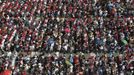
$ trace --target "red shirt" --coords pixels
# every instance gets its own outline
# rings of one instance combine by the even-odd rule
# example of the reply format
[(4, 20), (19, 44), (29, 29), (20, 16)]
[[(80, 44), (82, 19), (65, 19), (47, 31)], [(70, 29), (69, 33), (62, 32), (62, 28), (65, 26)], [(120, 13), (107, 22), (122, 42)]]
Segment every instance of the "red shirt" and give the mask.
[(1, 73), (0, 74), (1, 75), (11, 75), (11, 71), (10, 70), (6, 70)]
[(27, 75), (26, 72), (27, 71), (23, 71), (21, 75)]

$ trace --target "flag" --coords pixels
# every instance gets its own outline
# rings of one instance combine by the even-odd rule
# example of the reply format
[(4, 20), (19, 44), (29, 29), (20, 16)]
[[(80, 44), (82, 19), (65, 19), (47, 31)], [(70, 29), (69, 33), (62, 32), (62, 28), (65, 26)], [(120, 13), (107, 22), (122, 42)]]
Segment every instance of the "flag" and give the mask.
[(66, 59), (66, 64), (69, 65), (73, 65), (68, 61)]
[(50, 45), (54, 43), (54, 39), (53, 38), (49, 38), (48, 41), (48, 45)]
[(73, 63), (73, 56), (70, 57), (70, 62)]
[(65, 28), (65, 32), (68, 33), (70, 33), (70, 29), (69, 28)]
[(120, 41), (124, 44), (122, 45), (127, 45), (129, 43), (124, 39), (123, 39)]

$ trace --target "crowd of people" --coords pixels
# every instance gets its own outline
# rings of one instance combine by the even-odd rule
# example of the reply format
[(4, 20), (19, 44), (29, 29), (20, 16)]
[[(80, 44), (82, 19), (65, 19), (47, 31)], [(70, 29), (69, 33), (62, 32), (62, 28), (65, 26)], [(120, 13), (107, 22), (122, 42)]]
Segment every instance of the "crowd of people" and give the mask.
[[(46, 54), (42, 53), (38, 54), (38, 53), (31, 54), (27, 54), (23, 53), (17, 54), (17, 52), (13, 53), (9, 53), (4, 55), (4, 53), (0, 58), (0, 75), (133, 75), (134, 73), (134, 53), (122, 54), (117, 55), (104, 53), (100, 55), (100, 54), (91, 53), (87, 55), (83, 53), (72, 54), (68, 54), (68, 55), (57, 52), (54, 54)], [(11, 74), (6, 74), (9, 73)]]
[[(109, 75), (124, 74), (130, 75), (128, 72), (132, 74), (130, 70), (129, 64), (130, 60), (127, 58), (133, 58), (134, 50), (134, 0), (0, 0), (0, 55), (1, 53), (0, 60), (1, 72), (9, 70), (9, 68), (13, 75), (17, 75), (22, 74), (27, 75), (45, 75), (50, 74), (48, 75), (59, 74), (64, 75), (68, 74), (89, 75), (89, 74), (94, 75)], [(92, 57), (92, 61), (80, 55), (72, 54), (68, 57), (65, 53), (76, 53), (80, 52), (88, 54), (92, 52), (96, 55), (102, 53), (106, 53), (106, 55), (96, 57)], [(36, 52), (51, 53), (47, 56), (44, 56), (44, 54), (35, 55), (32, 57), (29, 56), (28, 52)], [(121, 60), (117, 58), (118, 56), (125, 53), (128, 54), (127, 57), (122, 56)], [(113, 56), (108, 56), (108, 54), (112, 55), (115, 51), (120, 54), (117, 56), (111, 55)], [(61, 56), (50, 54), (55, 52), (60, 52)], [(21, 53), (25, 51), (27, 55)], [(133, 67), (130, 68), (133, 69)]]
[(8, 0), (1, 0), (0, 5), (0, 46), (2, 51), (13, 51), (15, 50), (19, 52), (20, 51), (40, 51), (53, 52), (51, 51), (71, 52), (84, 51), (82, 52), (103, 51), (112, 51), (116, 50), (121, 51), (133, 51), (133, 47), (132, 43), (134, 39), (133, 36), (133, 32), (134, 32), (133, 28), (134, 22), (134, 13), (133, 9), (134, 1), (132, 0), (121, 1), (119, 0), (110, 0), (112, 1), (106, 0), (103, 1), (99, 0), (14, 0), (16, 1)]

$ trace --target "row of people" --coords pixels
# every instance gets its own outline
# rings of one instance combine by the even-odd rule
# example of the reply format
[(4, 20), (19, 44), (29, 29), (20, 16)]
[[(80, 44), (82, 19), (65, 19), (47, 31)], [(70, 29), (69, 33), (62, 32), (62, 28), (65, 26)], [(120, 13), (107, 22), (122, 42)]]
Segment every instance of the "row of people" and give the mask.
[(133, 62), (134, 57), (133, 53), (119, 54), (112, 54), (102, 53), (104, 54), (97, 53), (83, 54), (85, 53), (75, 54), (68, 54), (54, 53), (50, 54), (38, 53), (38, 52), (33, 55), (22, 53), (19, 54), (10, 52), (12, 53), (3, 54), (0, 58), (0, 75), (5, 75), (5, 73), (9, 73), (13, 75), (132, 75), (134, 72), (133, 73), (134, 67), (134, 60)]

